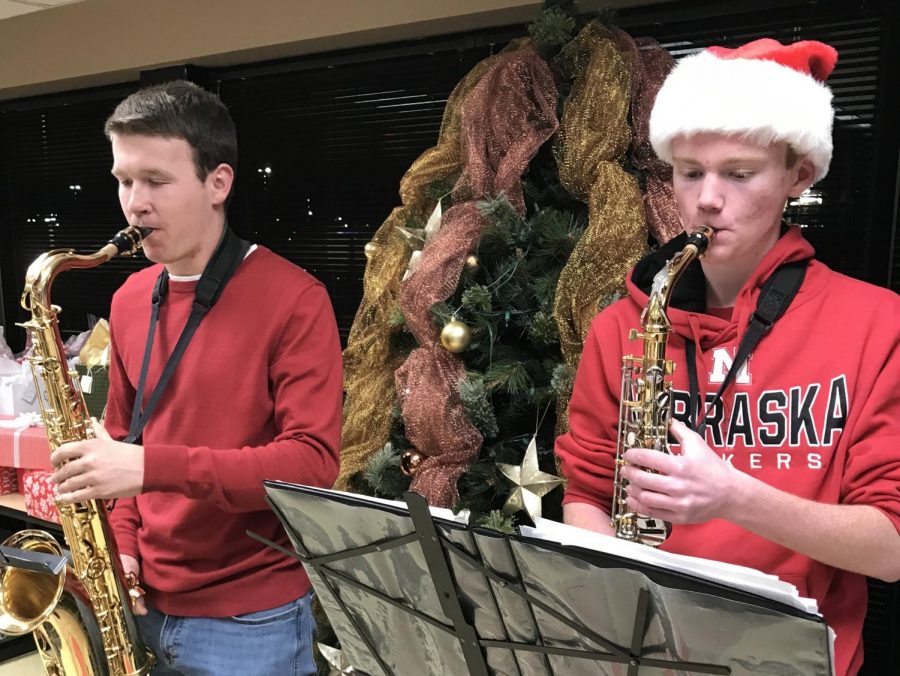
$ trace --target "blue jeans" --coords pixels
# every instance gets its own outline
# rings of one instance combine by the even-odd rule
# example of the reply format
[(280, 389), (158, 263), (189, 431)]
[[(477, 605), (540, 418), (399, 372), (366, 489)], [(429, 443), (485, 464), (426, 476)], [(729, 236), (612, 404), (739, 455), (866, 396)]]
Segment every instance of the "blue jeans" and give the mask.
[(148, 607), (148, 614), (137, 618), (143, 639), (157, 656), (157, 665), (150, 674), (154, 676), (305, 676), (316, 674), (312, 651), (314, 623), (312, 616), (311, 592), (296, 600), (276, 608), (224, 618), (184, 617), (164, 614)]

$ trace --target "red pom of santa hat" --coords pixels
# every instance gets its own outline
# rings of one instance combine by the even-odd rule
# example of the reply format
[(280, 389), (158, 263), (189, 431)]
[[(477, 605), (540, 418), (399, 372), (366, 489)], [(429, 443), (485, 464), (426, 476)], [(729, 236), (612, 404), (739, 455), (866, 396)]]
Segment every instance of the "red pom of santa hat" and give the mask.
[(823, 84), (837, 62), (837, 50), (821, 42), (805, 41), (784, 45), (766, 37), (734, 49), (714, 47), (681, 60), (669, 75), (657, 95), (650, 119), (650, 140), (659, 157), (672, 163), (671, 141), (677, 136), (708, 132), (742, 136), (763, 145), (786, 140), (799, 154), (808, 156), (816, 168), (817, 182), (827, 174), (832, 154), (832, 127), (833, 123), (832, 92)]

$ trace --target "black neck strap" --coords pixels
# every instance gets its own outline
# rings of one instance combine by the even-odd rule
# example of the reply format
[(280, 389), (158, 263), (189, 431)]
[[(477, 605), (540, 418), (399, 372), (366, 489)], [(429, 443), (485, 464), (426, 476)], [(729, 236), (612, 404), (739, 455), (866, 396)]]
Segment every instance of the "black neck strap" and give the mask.
[(225, 285), (247, 254), (250, 244), (238, 238), (226, 223), (221, 240), (198, 281), (192, 310), (184, 328), (143, 411), (141, 409), (156, 328), (159, 317), (159, 309), (167, 296), (169, 277), (167, 270), (163, 269), (156, 281), (152, 297), (151, 315), (144, 355), (133, 407), (129, 433), (124, 442), (135, 443), (139, 441), (145, 426), (156, 407), (201, 320), (219, 299)]
[(694, 341), (686, 340), (685, 349), (690, 391), (691, 413), (690, 422), (699, 435), (703, 436), (707, 422), (707, 411), (715, 407), (745, 361), (763, 337), (786, 311), (800, 287), (805, 276), (807, 265), (806, 260), (781, 265), (762, 286), (754, 313), (739, 346), (733, 362), (713, 400), (703, 407), (703, 419), (697, 424), (698, 407), (702, 407), (699, 401), (699, 389), (696, 362), (696, 347)]

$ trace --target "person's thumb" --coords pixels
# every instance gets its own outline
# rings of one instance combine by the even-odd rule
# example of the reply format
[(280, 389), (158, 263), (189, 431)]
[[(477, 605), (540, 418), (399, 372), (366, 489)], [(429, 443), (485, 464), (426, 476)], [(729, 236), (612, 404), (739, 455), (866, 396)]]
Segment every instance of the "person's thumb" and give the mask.
[(106, 440), (111, 440), (111, 437), (105, 428), (97, 419), (92, 417), (91, 419), (92, 425), (93, 430), (95, 438)]

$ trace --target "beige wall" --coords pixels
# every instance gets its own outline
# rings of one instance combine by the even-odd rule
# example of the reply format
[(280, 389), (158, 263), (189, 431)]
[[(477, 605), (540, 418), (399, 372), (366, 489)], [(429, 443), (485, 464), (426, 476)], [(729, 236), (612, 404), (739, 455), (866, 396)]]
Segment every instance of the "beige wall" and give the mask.
[[(448, 33), (529, 21), (541, 7), (540, 0), (86, 0), (0, 21), (0, 99), (136, 80), (140, 70), (186, 63), (211, 66), (240, 63)], [(648, 0), (619, 0), (616, 5), (648, 4)], [(600, 5), (600, 1), (584, 0), (578, 5), (583, 9)]]

